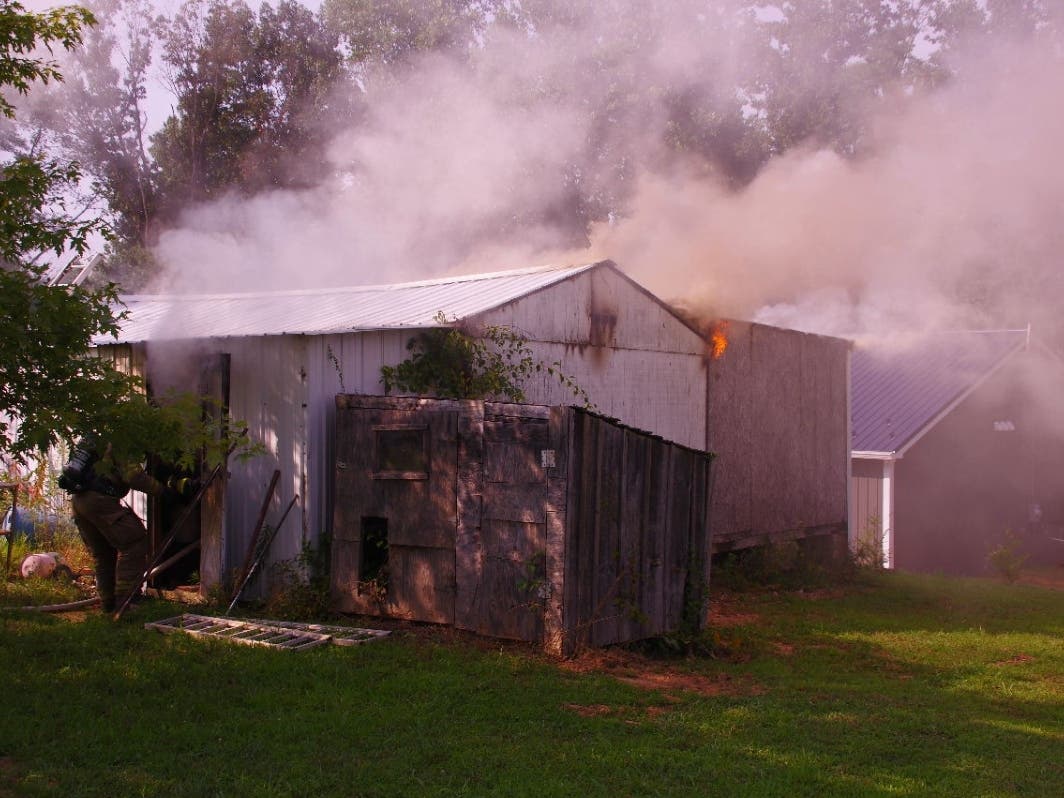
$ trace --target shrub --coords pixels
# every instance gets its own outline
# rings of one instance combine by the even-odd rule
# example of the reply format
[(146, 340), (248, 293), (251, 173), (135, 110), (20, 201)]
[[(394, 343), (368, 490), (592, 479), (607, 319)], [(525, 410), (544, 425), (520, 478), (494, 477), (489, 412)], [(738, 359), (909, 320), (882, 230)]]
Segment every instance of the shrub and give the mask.
[(988, 562), (995, 571), (1009, 583), (1014, 583), (1019, 577), (1023, 566), (1028, 558), (1020, 550), (1021, 542), (1017, 534), (1011, 530), (1006, 530), (1001, 543), (990, 551), (988, 555)]

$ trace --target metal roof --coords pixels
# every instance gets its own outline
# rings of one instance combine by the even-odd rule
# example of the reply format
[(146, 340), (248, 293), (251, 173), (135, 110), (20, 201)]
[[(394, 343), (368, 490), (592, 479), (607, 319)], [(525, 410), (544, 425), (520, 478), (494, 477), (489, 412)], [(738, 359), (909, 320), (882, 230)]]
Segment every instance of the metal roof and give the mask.
[(856, 457), (860, 453), (899, 456), (931, 427), (1001, 366), (1012, 354), (1025, 348), (1028, 338), (1028, 330), (1000, 330), (939, 333), (902, 344), (887, 342), (870, 345), (858, 345), (853, 352), (851, 377), (852, 395), (852, 448)]
[[(370, 330), (427, 328), (441, 326), (437, 316), (442, 312), (448, 320), (468, 318), (503, 305), (584, 272), (609, 263), (608, 261), (574, 266), (549, 266), (396, 284), (322, 289), (200, 295), (187, 294), (122, 296), (128, 314), (121, 322), (117, 343), (252, 336), (329, 334)], [(98, 344), (116, 343), (116, 338), (101, 336), (94, 341)]]

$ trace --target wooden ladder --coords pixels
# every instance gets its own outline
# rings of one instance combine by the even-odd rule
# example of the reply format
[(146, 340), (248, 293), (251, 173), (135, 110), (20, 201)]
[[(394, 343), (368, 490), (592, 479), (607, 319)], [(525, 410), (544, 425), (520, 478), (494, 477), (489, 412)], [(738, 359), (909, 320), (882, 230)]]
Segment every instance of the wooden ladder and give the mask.
[(227, 640), (244, 644), (299, 651), (331, 643), (337, 645), (353, 645), (380, 639), (388, 635), (388, 631), (272, 620), (222, 618), (186, 613), (171, 618), (145, 623), (145, 629), (153, 629), (163, 633), (182, 633), (194, 636)]

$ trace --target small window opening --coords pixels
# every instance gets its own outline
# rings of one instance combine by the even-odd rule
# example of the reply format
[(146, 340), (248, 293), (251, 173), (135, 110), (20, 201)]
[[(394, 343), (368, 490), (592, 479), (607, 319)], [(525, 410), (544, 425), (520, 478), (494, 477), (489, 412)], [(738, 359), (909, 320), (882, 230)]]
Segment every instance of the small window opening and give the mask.
[(425, 427), (375, 427), (376, 459), (376, 470), (373, 476), (379, 479), (428, 479), (428, 462), (427, 431)]
[(361, 558), (359, 578), (361, 582), (373, 583), (379, 588), (387, 586), (388, 577), (388, 523), (386, 518), (376, 517), (363, 517), (361, 521)]

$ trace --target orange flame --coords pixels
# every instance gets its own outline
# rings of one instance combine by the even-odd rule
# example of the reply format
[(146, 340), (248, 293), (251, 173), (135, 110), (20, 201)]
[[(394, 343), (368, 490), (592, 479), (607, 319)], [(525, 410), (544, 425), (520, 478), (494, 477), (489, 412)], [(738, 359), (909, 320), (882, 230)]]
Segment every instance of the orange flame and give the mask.
[(709, 332), (710, 354), (713, 359), (718, 359), (723, 356), (728, 347), (728, 340), (727, 336), (728, 322), (724, 321), (713, 322)]

